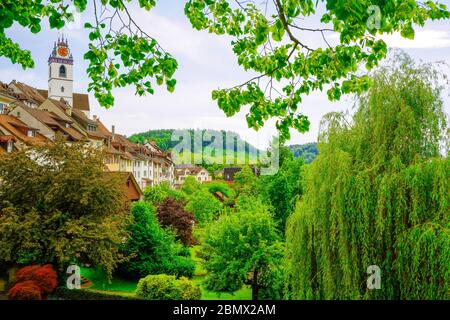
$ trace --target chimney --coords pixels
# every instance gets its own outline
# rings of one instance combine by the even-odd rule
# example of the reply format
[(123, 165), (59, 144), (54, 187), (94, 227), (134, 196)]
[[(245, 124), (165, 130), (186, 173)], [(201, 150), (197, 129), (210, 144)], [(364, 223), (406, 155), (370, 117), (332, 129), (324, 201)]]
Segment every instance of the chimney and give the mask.
[(99, 121), (99, 117), (97, 115), (93, 115), (93, 120), (95, 121)]
[(114, 141), (115, 137), (115, 125), (112, 125), (111, 132), (112, 136), (111, 140)]
[(68, 102), (63, 98), (61, 96), (60, 101), (60, 102), (64, 104), (65, 108), (66, 115), (67, 114), (70, 118), (72, 115), (72, 108)]

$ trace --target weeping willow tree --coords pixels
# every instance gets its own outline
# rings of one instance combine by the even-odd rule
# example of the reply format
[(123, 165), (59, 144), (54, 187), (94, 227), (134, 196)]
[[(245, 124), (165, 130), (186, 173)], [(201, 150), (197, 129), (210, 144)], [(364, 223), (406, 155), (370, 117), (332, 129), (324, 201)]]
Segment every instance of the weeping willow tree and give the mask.
[[(392, 68), (382, 68), (372, 75), (372, 87), (367, 94), (358, 99), (358, 109), (350, 122), (343, 113), (328, 114), (322, 121), (319, 142), (319, 156), (307, 169), (305, 180), (305, 193), (288, 222), (286, 265), (287, 274), (286, 297), (293, 299), (449, 299), (450, 278), (450, 160), (443, 142), (448, 141), (448, 131), (441, 97), (443, 77), (432, 65), (415, 65), (409, 57), (401, 54)], [(381, 274), (381, 288), (369, 290), (367, 286), (367, 268), (372, 265), (380, 266)]]

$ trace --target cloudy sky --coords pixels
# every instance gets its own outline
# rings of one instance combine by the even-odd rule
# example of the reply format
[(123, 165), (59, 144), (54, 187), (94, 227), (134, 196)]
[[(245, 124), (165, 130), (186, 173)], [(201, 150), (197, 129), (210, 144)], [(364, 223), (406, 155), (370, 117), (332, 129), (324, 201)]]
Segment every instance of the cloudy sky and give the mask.
[[(230, 39), (193, 30), (183, 12), (184, 1), (176, 0), (162, 0), (150, 13), (132, 8), (131, 12), (136, 21), (151, 35), (155, 37), (166, 50), (173, 54), (178, 61), (179, 68), (176, 74), (177, 86), (174, 93), (157, 90), (155, 96), (135, 97), (133, 88), (124, 88), (114, 92), (116, 104), (112, 109), (106, 110), (99, 107), (92, 95), (90, 98), (92, 114), (98, 115), (107, 126), (116, 125), (117, 131), (127, 135), (152, 129), (173, 128), (191, 128), (222, 129), (235, 131), (255, 145), (264, 148), (274, 131), (274, 122), (269, 122), (259, 134), (247, 128), (244, 111), (232, 118), (227, 118), (210, 97), (213, 89), (230, 87), (248, 80), (252, 75), (246, 73), (238, 66), (230, 45)], [(41, 33), (34, 35), (18, 26), (8, 29), (8, 35), (25, 48), (31, 50), (36, 64), (35, 69), (23, 70), (0, 57), (0, 81), (9, 82), (13, 79), (41, 88), (47, 88), (47, 60), (55, 41), (61, 33), (44, 27)], [(412, 41), (403, 39), (398, 34), (385, 38), (389, 46), (403, 49), (415, 59), (428, 62), (444, 60), (450, 64), (450, 21), (444, 22), (429, 22), (424, 29), (416, 29), (416, 38)], [(309, 117), (311, 122), (311, 129), (307, 134), (292, 133), (292, 138), (289, 144), (312, 142), (316, 140), (320, 118), (327, 112), (352, 109), (353, 97), (345, 97), (339, 102), (332, 103), (327, 100), (326, 93), (315, 93), (304, 100), (301, 111)], [(82, 59), (88, 44), (87, 33), (82, 29), (83, 24), (92, 18), (88, 12), (78, 17), (76, 22), (64, 31), (75, 59), (74, 78), (74, 91), (82, 93), (86, 92), (88, 81), (85, 71), (88, 64)], [(312, 44), (323, 45), (316, 34), (306, 39)], [(308, 26), (314, 27), (318, 23), (311, 19), (304, 22)], [(440, 0), (450, 6), (450, 0)], [(450, 110), (448, 101), (445, 109)]]

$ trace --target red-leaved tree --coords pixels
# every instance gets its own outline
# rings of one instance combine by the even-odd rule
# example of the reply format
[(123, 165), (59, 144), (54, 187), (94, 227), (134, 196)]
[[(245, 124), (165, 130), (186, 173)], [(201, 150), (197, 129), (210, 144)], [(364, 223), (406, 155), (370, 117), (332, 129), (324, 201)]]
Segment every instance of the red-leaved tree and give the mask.
[(159, 206), (157, 210), (157, 216), (159, 221), (162, 226), (167, 227), (171, 227), (175, 230), (177, 238), (184, 244), (189, 246), (195, 244), (196, 241), (192, 233), (192, 228), (196, 221), (194, 215), (186, 211), (181, 203), (171, 198), (166, 198)]

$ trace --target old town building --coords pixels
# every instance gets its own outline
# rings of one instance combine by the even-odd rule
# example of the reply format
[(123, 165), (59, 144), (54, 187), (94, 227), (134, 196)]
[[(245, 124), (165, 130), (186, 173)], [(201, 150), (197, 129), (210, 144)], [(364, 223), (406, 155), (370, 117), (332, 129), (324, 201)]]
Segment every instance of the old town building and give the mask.
[(0, 153), (12, 152), (35, 145), (49, 143), (60, 138), (65, 139), (68, 143), (75, 142), (83, 142), (90, 146), (105, 150), (106, 154), (106, 167), (108, 172), (122, 172), (127, 182), (134, 201), (142, 196), (142, 190), (147, 186), (151, 186), (166, 182), (172, 186), (174, 182), (174, 165), (170, 153), (165, 152), (158, 147), (154, 141), (141, 144), (132, 143), (126, 137), (115, 132), (114, 125), (109, 131), (96, 115), (91, 118), (91, 113), (88, 94), (73, 92), (74, 59), (71, 53), (67, 39), (60, 38), (55, 44), (48, 60), (48, 84), (47, 89), (37, 89), (25, 83), (13, 80), (8, 84), (0, 82)]

